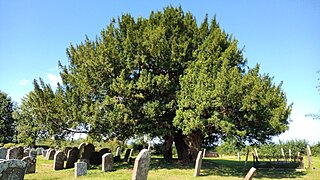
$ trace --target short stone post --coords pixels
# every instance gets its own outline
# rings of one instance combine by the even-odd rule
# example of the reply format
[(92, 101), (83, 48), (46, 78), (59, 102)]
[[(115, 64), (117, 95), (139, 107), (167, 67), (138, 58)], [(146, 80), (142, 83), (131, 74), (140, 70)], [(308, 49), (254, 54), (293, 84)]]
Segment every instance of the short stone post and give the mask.
[(308, 168), (311, 170), (313, 170), (312, 158), (311, 157), (312, 155), (310, 147), (308, 144), (307, 148), (307, 152), (308, 164)]
[(147, 180), (149, 167), (151, 155), (149, 151), (146, 149), (142, 149), (144, 150), (141, 150), (136, 159), (134, 165), (133, 173), (132, 178), (132, 180)]
[(245, 177), (244, 180), (252, 180), (253, 177), (256, 171), (256, 168), (252, 167), (251, 168)]
[(75, 165), (75, 177), (82, 176), (87, 174), (87, 163), (85, 162), (76, 162)]
[(289, 149), (289, 161), (291, 161), (291, 158), (292, 154), (291, 149)]
[(257, 150), (258, 149), (254, 148), (255, 156), (257, 160), (259, 159)]
[(285, 154), (283, 148), (281, 148), (281, 154), (284, 160), (286, 159), (285, 156)]
[(199, 151), (198, 154), (196, 161), (195, 166), (194, 176), (199, 176), (200, 175), (200, 171), (202, 163), (202, 155), (203, 157), (202, 152), (203, 151)]
[(103, 155), (102, 158), (102, 170), (103, 172), (112, 171), (114, 161), (113, 158), (113, 154), (111, 153), (107, 153)]
[(237, 153), (238, 161), (242, 161), (241, 160), (240, 152)]
[(206, 149), (204, 149), (203, 152), (203, 159), (206, 155)]

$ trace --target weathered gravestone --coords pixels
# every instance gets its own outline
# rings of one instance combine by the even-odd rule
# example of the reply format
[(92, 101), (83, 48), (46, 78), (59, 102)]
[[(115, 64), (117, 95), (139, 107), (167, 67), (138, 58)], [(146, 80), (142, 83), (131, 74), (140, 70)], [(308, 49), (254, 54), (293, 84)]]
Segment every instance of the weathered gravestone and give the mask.
[(237, 153), (238, 161), (241, 161), (241, 157), (240, 152)]
[(45, 150), (41, 147), (39, 147), (35, 150), (37, 151), (37, 155), (42, 155), (43, 154), (43, 150)]
[(110, 149), (108, 148), (102, 148), (99, 152), (102, 158), (103, 155), (107, 153), (111, 153)]
[(75, 177), (82, 176), (87, 174), (87, 163), (85, 162), (76, 162), (75, 165)]
[(56, 152), (56, 150), (54, 149), (49, 149), (46, 155), (46, 159), (49, 160), (54, 160), (54, 156)]
[(114, 158), (114, 162), (120, 162), (121, 156), (120, 157), (121, 152), (121, 148), (119, 146), (116, 151), (116, 154)]
[(29, 156), (30, 150), (31, 149), (28, 148), (24, 149), (23, 156), (24, 157), (25, 157)]
[(81, 159), (81, 154), (83, 154), (84, 148), (84, 146), (87, 144), (85, 142), (81, 143), (78, 147), (79, 151), (79, 159)]
[(25, 175), (26, 174), (31, 173), (35, 173), (36, 169), (36, 159), (29, 156), (25, 157), (21, 160), (26, 163)]
[(84, 145), (82, 153), (81, 152), (81, 151), (80, 150), (81, 155), (80, 153), (80, 160), (81, 162), (85, 162), (89, 164), (88, 165), (90, 164), (90, 158), (93, 151), (94, 153), (95, 149), (95, 148), (93, 144), (89, 143), (89, 144)]
[(142, 149), (144, 150), (141, 150), (136, 159), (134, 164), (134, 168), (132, 178), (132, 180), (147, 180), (149, 167), (151, 155), (149, 151), (146, 149)]
[(42, 154), (45, 159), (48, 151), (48, 150), (47, 148), (47, 150), (43, 150), (42, 153)]
[(285, 158), (286, 160), (285, 155), (284, 150), (285, 149), (281, 148), (281, 154), (284, 160)]
[(203, 152), (203, 157), (207, 156), (206, 155), (206, 149), (204, 149)]
[(67, 158), (67, 156), (70, 149), (71, 151), (72, 147), (64, 147), (63, 150), (63, 152), (65, 156), (65, 161)]
[(194, 176), (199, 176), (200, 175), (200, 171), (202, 163), (202, 159), (203, 155), (202, 156), (202, 151), (199, 151), (198, 154), (195, 165), (195, 169)]
[[(24, 178), (25, 173), (26, 163), (20, 160), (16, 159), (10, 159), (8, 160), (0, 161), (0, 180), (23, 180)], [(23, 155), (23, 150), (22, 153)]]
[(90, 158), (90, 164), (93, 165), (100, 165), (102, 162), (102, 157), (99, 152), (94, 151), (94, 152), (91, 153)]
[(69, 151), (67, 155), (66, 166), (66, 168), (72, 168), (74, 167), (74, 163), (77, 162), (79, 155), (79, 149), (76, 147), (74, 147), (70, 150)]
[(116, 151), (116, 156), (120, 156), (121, 152), (121, 148), (119, 146)]
[(64, 162), (65, 156), (63, 151), (57, 151), (54, 156), (54, 170), (62, 170), (64, 167)]
[(132, 149), (126, 149), (125, 155), (124, 158), (125, 161), (128, 161), (131, 150)]
[(29, 156), (35, 159), (37, 156), (37, 151), (35, 149), (31, 149), (29, 153)]
[(310, 147), (308, 144), (307, 148), (307, 152), (308, 164), (308, 168), (311, 170), (313, 170), (312, 158), (311, 157), (312, 155)]
[(112, 171), (114, 161), (113, 158), (113, 154), (109, 153), (107, 153), (103, 155), (102, 158), (102, 171), (106, 172), (108, 171)]
[(257, 170), (253, 167), (252, 167), (247, 174), (244, 179), (245, 180), (252, 180), (253, 177), (256, 171)]
[(0, 159), (6, 159), (8, 149), (6, 148), (0, 148)]
[(7, 151), (7, 155), (6, 159), (20, 159), (20, 161), (23, 157), (24, 151), (23, 147), (20, 146), (11, 148)]

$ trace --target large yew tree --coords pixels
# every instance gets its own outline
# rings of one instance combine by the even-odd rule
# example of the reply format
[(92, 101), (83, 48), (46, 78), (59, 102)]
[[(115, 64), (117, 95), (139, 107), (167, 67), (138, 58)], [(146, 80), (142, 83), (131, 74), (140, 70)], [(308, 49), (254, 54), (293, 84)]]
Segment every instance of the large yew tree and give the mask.
[[(90, 135), (99, 139), (117, 137), (124, 140), (135, 135), (143, 135), (147, 134), (152, 137), (161, 137), (164, 141), (164, 157), (168, 159), (172, 158), (172, 145), (175, 141), (179, 159), (185, 160), (195, 158), (203, 140), (213, 140), (233, 137), (239, 140), (255, 143), (268, 141), (272, 136), (280, 134), (288, 128), (288, 117), (292, 106), (287, 106), (286, 98), (280, 85), (276, 86), (268, 75), (260, 75), (258, 66), (252, 69), (246, 68), (246, 60), (238, 46), (237, 41), (220, 28), (215, 18), (209, 22), (207, 16), (202, 23), (197, 23), (195, 18), (190, 12), (184, 13), (181, 8), (167, 7), (163, 11), (152, 12), (148, 18), (134, 18), (129, 14), (125, 14), (110, 23), (94, 41), (87, 38), (83, 43), (76, 45), (71, 45), (67, 50), (69, 65), (64, 65), (60, 63), (62, 83), (54, 93), (44, 84), (40, 86), (35, 83), (35, 95), (44, 99), (34, 104), (39, 105), (47, 124), (54, 130), (57, 128), (61, 131), (48, 131), (59, 134), (86, 132)], [(47, 96), (42, 96), (43, 92), (47, 92)], [(49, 103), (44, 105), (40, 103)]]

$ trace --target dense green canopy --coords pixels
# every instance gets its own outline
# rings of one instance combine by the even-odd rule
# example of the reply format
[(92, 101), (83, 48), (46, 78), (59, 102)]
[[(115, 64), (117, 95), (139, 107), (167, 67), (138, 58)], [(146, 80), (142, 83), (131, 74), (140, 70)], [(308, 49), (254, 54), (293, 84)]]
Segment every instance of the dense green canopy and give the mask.
[(15, 121), (13, 117), (12, 118), (12, 114), (14, 110), (14, 104), (10, 97), (5, 93), (1, 91), (0, 92), (0, 143), (6, 143), (11, 142), (14, 140), (14, 136), (16, 132), (15, 125)]
[[(151, 137), (161, 137), (164, 141), (164, 151), (170, 159), (171, 146), (174, 140), (180, 159), (194, 158), (196, 151), (200, 150), (203, 138), (222, 139), (235, 136), (239, 141), (258, 142), (265, 142), (273, 136), (284, 132), (288, 127), (288, 117), (292, 106), (287, 106), (286, 98), (280, 85), (273, 85), (272, 78), (267, 75), (260, 75), (258, 66), (252, 69), (246, 67), (246, 61), (243, 57), (242, 50), (238, 48), (237, 41), (220, 28), (214, 17), (209, 24), (207, 16), (201, 24), (197, 24), (195, 17), (190, 12), (184, 13), (181, 8), (167, 7), (163, 11), (152, 12), (148, 18), (140, 17), (136, 19), (129, 14), (122, 15), (117, 21), (113, 19), (95, 40), (86, 38), (84, 42), (78, 45), (71, 45), (67, 50), (69, 65), (60, 64), (62, 82), (55, 92), (41, 81), (40, 86), (35, 82), (35, 89), (24, 101), (35, 114), (40, 123), (45, 124), (46, 133), (60, 137), (77, 132), (86, 132), (91, 136), (99, 139), (117, 137), (124, 140), (135, 135), (142, 135), (147, 134)], [(38, 98), (36, 103), (28, 103), (34, 95)]]

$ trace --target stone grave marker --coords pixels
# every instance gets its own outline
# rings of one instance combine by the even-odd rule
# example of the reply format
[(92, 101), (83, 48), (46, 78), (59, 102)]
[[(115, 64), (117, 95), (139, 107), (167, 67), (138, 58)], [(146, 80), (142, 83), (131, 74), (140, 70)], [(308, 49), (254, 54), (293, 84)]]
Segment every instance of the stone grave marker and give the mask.
[(54, 156), (56, 152), (56, 150), (55, 149), (51, 149), (49, 150), (48, 151), (46, 157), (47, 160), (54, 160)]
[(74, 163), (77, 162), (79, 155), (79, 149), (76, 147), (74, 147), (70, 150), (69, 151), (67, 155), (66, 166), (66, 168), (74, 168)]
[(257, 170), (253, 167), (251, 167), (251, 168), (245, 177), (244, 180), (252, 180), (253, 177), (256, 171)]
[(133, 172), (132, 180), (147, 180), (149, 167), (151, 155), (149, 151), (146, 149), (142, 149), (135, 160)]
[(206, 155), (206, 149), (204, 149), (203, 152), (203, 157), (207, 156)]
[(254, 152), (257, 160), (259, 159), (257, 150), (258, 149), (254, 148)]
[(116, 151), (116, 156), (120, 156), (121, 152), (121, 148), (119, 146)]
[(35, 159), (36, 159), (37, 155), (37, 151), (35, 149), (31, 149), (29, 153), (29, 156)]
[(125, 155), (124, 158), (125, 161), (128, 161), (131, 150), (132, 149), (126, 149)]
[(90, 162), (90, 158), (93, 151), (94, 153), (95, 148), (93, 144), (89, 143), (89, 144), (84, 145), (82, 154), (80, 154), (80, 161), (85, 162), (89, 163), (88, 164), (89, 166)]
[(99, 152), (102, 158), (103, 155), (107, 153), (111, 153), (110, 149), (108, 148), (102, 148)]
[(29, 156), (30, 150), (30, 148), (26, 148), (25, 150), (24, 148), (23, 157), (25, 157)]
[(308, 168), (311, 170), (313, 170), (312, 157), (312, 155), (311, 150), (309, 144), (307, 147), (307, 152), (308, 164)]
[(133, 157), (133, 149), (131, 149), (129, 155), (127, 162), (130, 164), (133, 164), (134, 160), (132, 157)]
[(103, 155), (102, 158), (102, 171), (106, 172), (108, 171), (112, 171), (114, 161), (113, 158), (113, 154), (111, 153), (107, 153)]
[(76, 162), (75, 165), (75, 177), (82, 176), (87, 174), (87, 163), (85, 162)]
[[(16, 159), (10, 159), (8, 160), (0, 161), (0, 179), (3, 180), (23, 180), (24, 178), (25, 173), (26, 163), (20, 160)], [(21, 154), (23, 155), (23, 150)]]
[(95, 151), (91, 153), (90, 158), (90, 164), (95, 165), (100, 165), (102, 162), (102, 156), (100, 156), (100, 153)]
[(7, 155), (6, 159), (20, 159), (20, 160), (22, 159), (24, 154), (24, 150), (23, 147), (19, 146), (18, 147), (14, 147), (10, 148), (7, 152)]
[(36, 169), (36, 159), (29, 156), (25, 157), (21, 160), (26, 163), (26, 165), (25, 174), (34, 173), (35, 173)]
[(291, 158), (292, 154), (291, 149), (289, 149), (289, 160), (291, 160)]
[(62, 170), (64, 167), (64, 162), (65, 156), (63, 151), (57, 151), (54, 156), (54, 165), (53, 169), (56, 170)]
[(8, 149), (6, 148), (1, 147), (0, 150), (0, 159), (6, 159)]
[(43, 150), (42, 153), (42, 154), (45, 159), (48, 151), (48, 150), (47, 148), (47, 150)]
[(80, 155), (81, 156), (82, 153), (83, 155), (84, 147), (86, 144), (84, 141), (83, 143), (82, 143), (78, 146), (79, 152), (79, 159), (81, 159)]
[(202, 156), (202, 151), (199, 151), (197, 157), (196, 161), (195, 168), (194, 176), (199, 176), (200, 175), (200, 171), (202, 163), (202, 159), (203, 155)]
[(45, 150), (41, 147), (39, 147), (35, 150), (37, 151), (37, 155), (42, 155), (43, 154), (43, 150)]
[(242, 161), (241, 160), (240, 152), (237, 153), (238, 161)]
[(281, 148), (281, 154), (284, 160), (285, 158), (286, 160), (285, 155), (283, 148)]

